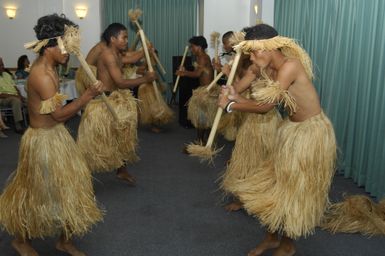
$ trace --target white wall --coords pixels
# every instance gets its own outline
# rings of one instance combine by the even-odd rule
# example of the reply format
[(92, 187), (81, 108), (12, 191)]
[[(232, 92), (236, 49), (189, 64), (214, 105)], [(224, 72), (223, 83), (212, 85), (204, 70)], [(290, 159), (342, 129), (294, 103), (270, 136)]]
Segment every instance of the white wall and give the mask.
[(262, 20), (263, 22), (272, 26), (274, 26), (274, 0), (261, 0), (262, 2)]
[[(250, 0), (249, 15), (249, 22), (250, 26), (254, 24), (260, 23), (262, 20), (262, 0)], [(255, 11), (255, 6), (257, 6), (257, 14)]]
[[(266, 23), (273, 25), (274, 15), (274, 0), (204, 0), (204, 18), (203, 35), (207, 40), (210, 46), (210, 34), (214, 31), (218, 32), (222, 35), (228, 31), (239, 31), (245, 27), (251, 26), (256, 24), (256, 19), (261, 18)], [(254, 4), (259, 4), (258, 16), (254, 13)], [(208, 52), (212, 57), (214, 51), (209, 45)]]
[[(98, 42), (100, 41), (101, 29), (100, 1), (101, 0), (63, 0), (63, 13), (71, 20), (78, 24), (80, 28), (81, 36), (81, 50), (84, 56), (88, 53), (91, 48)], [(80, 6), (87, 7), (87, 16), (83, 19), (79, 19), (76, 15), (75, 8)], [(70, 66), (79, 66), (79, 65), (74, 55), (73, 57), (72, 55), (70, 64), (73, 64)]]
[[(245, 1), (233, 0), (204, 0), (204, 18), (203, 35), (207, 40), (209, 45), (208, 50), (208, 54), (212, 57), (214, 51), (210, 45), (210, 34), (214, 31), (219, 32), (222, 36), (225, 32), (230, 31), (239, 31), (243, 28), (249, 26), (249, 11), (250, 7), (249, 0)], [(221, 47), (219, 52), (222, 52)]]
[[(33, 28), (36, 23), (38, 18), (44, 15), (55, 13), (63, 13), (70, 19), (80, 25), (82, 36), (82, 44), (81, 48), (84, 56), (94, 44), (99, 41), (101, 30), (100, 7), (100, 0), (0, 0), (0, 55), (3, 59), (7, 67), (16, 67), (18, 57), (26, 53), (31, 61), (35, 58), (35, 54), (24, 49), (23, 44), (35, 39)], [(263, 22), (273, 25), (274, 17), (274, 0), (204, 0), (204, 15), (203, 34), (209, 42), (211, 32), (216, 31), (222, 35), (229, 30), (238, 31), (245, 27), (254, 25), (256, 21), (256, 16), (253, 9), (256, 2), (259, 6), (259, 11), (258, 16), (261, 15)], [(77, 18), (74, 10), (76, 6), (86, 6), (88, 10), (86, 18), (82, 20)], [(15, 20), (7, 19), (4, 8), (7, 6), (17, 6), (17, 12)], [(77, 62), (75, 58), (71, 58), (71, 64), (77, 66)], [(209, 48), (209, 54), (212, 55), (213, 49)]]
[[(35, 58), (35, 53), (24, 49), (24, 43), (32, 41), (36, 39), (33, 28), (36, 24), (39, 17), (49, 14), (56, 13), (64, 13), (70, 19), (79, 25), (82, 33), (82, 44), (81, 49), (85, 55), (93, 45), (99, 40), (101, 31), (100, 11), (99, 4), (100, 0), (0, 0), (0, 55), (3, 59), (4, 63), (6, 67), (17, 67), (17, 60), (20, 55), (27, 54), (32, 62)], [(77, 5), (87, 6), (88, 10), (87, 16), (82, 20), (76, 17), (74, 9)], [(4, 9), (7, 5), (17, 7), (16, 18), (12, 20), (8, 19)], [(72, 61), (76, 58), (71, 58), (71, 63), (76, 66), (77, 61)]]

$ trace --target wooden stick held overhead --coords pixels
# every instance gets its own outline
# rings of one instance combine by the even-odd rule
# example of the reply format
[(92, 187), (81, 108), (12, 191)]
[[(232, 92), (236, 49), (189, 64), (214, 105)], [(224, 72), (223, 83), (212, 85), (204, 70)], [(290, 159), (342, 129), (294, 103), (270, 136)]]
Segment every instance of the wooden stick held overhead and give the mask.
[[(93, 84), (97, 83), (97, 80), (95, 76), (89, 66), (84, 57), (80, 51), (80, 38), (79, 29), (75, 27), (71, 26), (66, 26), (65, 29), (65, 33), (63, 37), (63, 43), (66, 50), (70, 53), (72, 53), (76, 55), (79, 61), (86, 73), (89, 77)], [(107, 97), (104, 92), (101, 95), (102, 101), (106, 104), (107, 108), (113, 116), (115, 121), (118, 121), (119, 119), (115, 111), (109, 102)]]
[[(181, 67), (185, 66), (184, 65), (185, 60), (188, 52), (189, 46), (186, 46), (184, 52), (180, 66)], [(180, 78), (179, 74), (176, 79), (176, 80), (175, 84), (173, 88), (173, 92), (174, 94), (176, 93)]]

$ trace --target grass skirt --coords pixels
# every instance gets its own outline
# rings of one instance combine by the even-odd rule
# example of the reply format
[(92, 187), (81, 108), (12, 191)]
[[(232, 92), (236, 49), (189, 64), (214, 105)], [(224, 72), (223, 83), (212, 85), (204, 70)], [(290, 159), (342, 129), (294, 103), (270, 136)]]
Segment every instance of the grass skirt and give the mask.
[(161, 126), (169, 123), (173, 120), (174, 116), (173, 112), (166, 103), (161, 96), (161, 102), (158, 101), (156, 97), (154, 88), (152, 83), (141, 84), (138, 91), (138, 96), (139, 102), (138, 101), (139, 112), (139, 122), (143, 125), (156, 125)]
[(222, 116), (220, 122), (218, 126), (218, 133), (222, 134), (226, 140), (231, 141), (235, 141), (237, 136), (238, 131), (243, 122), (245, 118), (245, 114), (244, 112), (234, 111), (236, 112), (227, 113), (223, 115)]
[(201, 86), (194, 90), (193, 89), (193, 94), (188, 103), (188, 118), (196, 129), (209, 129), (213, 124), (218, 107), (217, 102), (221, 87), (217, 86), (213, 87), (208, 93), (206, 89), (208, 86)]
[(18, 166), (0, 198), (0, 223), (9, 234), (27, 239), (40, 238), (57, 235), (63, 233), (68, 239), (73, 235), (84, 235), (94, 223), (102, 220), (102, 212), (98, 209), (94, 195), (90, 172), (74, 140), (61, 123), (51, 128), (29, 128), (22, 137), (21, 141)]
[[(236, 111), (222, 115), (222, 117), (218, 126), (218, 133), (222, 134), (226, 140), (231, 141), (235, 141), (239, 130), (245, 119), (248, 114), (248, 113), (245, 112)], [(249, 99), (250, 98), (249, 91), (247, 90), (241, 95), (244, 97)]]
[[(91, 85), (93, 84), (91, 80), (88, 76), (84, 69), (80, 66), (77, 70), (75, 77), (75, 81), (77, 92), (78, 90), (79, 95), (82, 95), (87, 88)], [(96, 78), (97, 70), (96, 66), (90, 65), (89, 65), (92, 71), (95, 75)]]
[(125, 120), (124, 122), (116, 122), (101, 99), (96, 99), (89, 102), (82, 116), (78, 131), (77, 143), (89, 166), (92, 171), (108, 172), (113, 170), (122, 166), (127, 162), (131, 163), (139, 160), (136, 154), (137, 138), (137, 110), (136, 101), (129, 90), (119, 90), (113, 92), (108, 98), (115, 111), (120, 119)]
[(336, 145), (333, 127), (329, 120), (324, 114), (321, 113), (302, 122), (293, 122), (288, 119), (282, 122), (278, 130), (272, 155), (264, 162), (254, 174), (239, 182), (233, 191), (240, 199), (248, 213), (257, 217), (270, 232), (278, 232), (294, 239), (311, 234), (316, 226), (320, 224), (325, 210), (328, 205), (328, 193), (335, 168), (336, 150)]
[(378, 204), (372, 201), (369, 197), (361, 195), (356, 195), (354, 196), (349, 196), (342, 202), (334, 204), (330, 207), (325, 215), (325, 218), (322, 225), (322, 228), (328, 230), (333, 233), (341, 232), (346, 233), (361, 233), (368, 236), (377, 235), (385, 235), (385, 198)]
[(238, 185), (237, 182), (244, 180), (255, 172), (263, 161), (271, 154), (273, 149), (278, 126), (282, 119), (280, 115), (276, 109), (274, 109), (265, 114), (245, 113), (245, 119), (239, 130), (229, 165), (222, 178), (223, 178), (221, 186), (226, 193), (234, 194), (233, 187)]

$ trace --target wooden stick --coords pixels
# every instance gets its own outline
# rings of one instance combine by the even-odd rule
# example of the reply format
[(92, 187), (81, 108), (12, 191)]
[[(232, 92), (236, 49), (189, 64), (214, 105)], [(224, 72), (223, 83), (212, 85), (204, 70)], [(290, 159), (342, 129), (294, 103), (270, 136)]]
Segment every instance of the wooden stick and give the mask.
[[(220, 72), (208, 86), (206, 89), (208, 91), (212, 90), (211, 89), (224, 74), (223, 72)], [(233, 61), (232, 59), (228, 64), (228, 65), (232, 65)]]
[[(187, 46), (186, 45), (185, 49), (182, 59), (180, 66), (181, 67), (185, 66), (184, 65), (185, 59), (186, 58), (189, 47)], [(179, 74), (176, 79), (176, 81), (173, 89), (173, 93), (175, 94), (177, 89), (180, 77)]]
[[(161, 62), (160, 61), (160, 60), (155, 52), (151, 51), (151, 53), (163, 75), (167, 74), (166, 73), (165, 69)], [(148, 44), (150, 44), (151, 43), (149, 39), (148, 39), (146, 35), (145, 36)]]
[[(220, 120), (223, 112), (223, 109), (219, 107), (216, 114), (213, 125), (211, 129), (207, 143), (205, 147), (207, 147), (211, 148), (218, 126)], [(241, 56), (241, 52), (239, 51), (238, 51), (235, 56), (233, 64), (230, 72), (229, 77), (227, 81), (226, 86), (231, 87), (231, 85), (234, 79), (236, 70)]]
[(218, 81), (224, 74), (223, 72), (220, 72), (208, 86), (207, 85), (206, 91), (210, 91), (211, 89)]
[[(219, 63), (218, 48), (218, 40), (216, 39), (214, 43), (215, 47), (215, 51), (214, 56), (216, 64), (217, 63)], [(218, 76), (217, 75), (217, 71), (218, 70), (214, 69), (214, 77)]]
[[(166, 73), (166, 72), (163, 66), (160, 61), (160, 60), (157, 55), (154, 51), (151, 51), (151, 54), (155, 60), (155, 61), (160, 69), (163, 75), (167, 74)], [(145, 39), (146, 37), (147, 44), (151, 44), (153, 45), (150, 41), (146, 35), (145, 34)]]
[[(139, 34), (142, 42), (142, 44), (144, 51), (148, 67), (148, 71), (150, 72), (154, 72), (150, 57), (145, 37), (144, 32), (141, 28), (139, 31)], [(152, 82), (155, 92), (157, 100), (160, 102), (161, 100), (159, 91), (157, 87), (156, 80), (152, 81)], [(135, 22), (139, 27), (137, 28), (140, 28), (140, 26), (138, 22), (136, 20)]]
[[(218, 39), (220, 35), (221, 34), (215, 31), (214, 31), (210, 34), (210, 38), (211, 44), (214, 48), (214, 62), (218, 63), (219, 62), (218, 49)], [(214, 73), (214, 77), (218, 76), (217, 75), (217, 71), (215, 68)]]
[(130, 48), (131, 51), (134, 51), (135, 50), (140, 38), (139, 34), (137, 33), (134, 41)]
[[(157, 54), (153, 54), (153, 56), (157, 64), (161, 70), (162, 73), (165, 74), (166, 74), (166, 72), (158, 57), (155, 55)], [(139, 32), (140, 30), (144, 31), (143, 30), (139, 23), (137, 19), (133, 20), (130, 20), (135, 23), (135, 24), (138, 28)], [(148, 41), (149, 41), (145, 35), (144, 36), (144, 38)], [(143, 38), (142, 41), (143, 43)], [(144, 32), (142, 33), (144, 34)]]
[(167, 74), (166, 73), (166, 70), (165, 69), (161, 63), (159, 58), (156, 53), (152, 51), (152, 53), (151, 51), (152, 55), (154, 58), (157, 64), (163, 75)]
[[(143, 32), (143, 29), (142, 29), (140, 24), (139, 24), (138, 20), (134, 20), (133, 22), (134, 22), (138, 29), (138, 33), (141, 29)], [(141, 40), (143, 40), (142, 37)]]
[[(137, 26), (138, 30), (142, 43), (148, 67), (148, 71), (151, 72), (153, 72), (154, 71), (152, 65), (147, 46), (146, 39), (144, 32), (138, 21), (137, 17), (136, 17), (133, 19), (130, 17), (131, 21)], [(160, 93), (157, 87), (157, 86), (155, 79), (152, 83), (154, 88), (156, 97), (159, 102), (161, 102)], [(128, 15), (130, 16), (130, 14)]]
[[(94, 84), (98, 81), (90, 68), (83, 55), (79, 52), (78, 52), (74, 55), (76, 55), (80, 63), (85, 71), (92, 82)], [(108, 99), (104, 92), (101, 95), (101, 97), (104, 103), (106, 104), (107, 108), (113, 116), (114, 120), (117, 121), (118, 121), (118, 117), (114, 109), (111, 104), (110, 104)]]
[[(65, 32), (62, 40), (60, 37), (58, 40), (58, 45), (63, 47), (70, 53), (72, 53), (76, 55), (80, 63), (93, 84), (94, 84), (98, 81), (97, 80), (95, 76), (91, 70), (83, 55), (81, 54), (80, 47), (80, 38), (79, 29), (73, 26), (69, 26), (65, 25)], [(119, 121), (118, 117), (114, 109), (109, 102), (108, 99), (104, 93), (102, 93), (102, 99), (105, 104), (115, 120), (115, 121)]]

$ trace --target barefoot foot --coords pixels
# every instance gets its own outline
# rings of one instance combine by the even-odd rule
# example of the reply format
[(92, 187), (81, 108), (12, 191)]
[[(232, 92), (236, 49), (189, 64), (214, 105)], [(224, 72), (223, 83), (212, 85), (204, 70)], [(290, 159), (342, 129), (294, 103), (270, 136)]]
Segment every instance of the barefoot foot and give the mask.
[(11, 242), (12, 247), (18, 252), (20, 256), (38, 256), (38, 254), (32, 247), (30, 243), (30, 242), (24, 241), (17, 239), (16, 239)]
[(155, 133), (160, 133), (163, 131), (161, 129), (155, 126), (152, 126), (151, 129), (152, 132)]
[(118, 178), (128, 183), (128, 185), (132, 186), (136, 186), (136, 178), (128, 173), (126, 169), (122, 169), (120, 167), (117, 171), (117, 174), (116, 174)]
[(273, 256), (292, 256), (296, 253), (296, 249), (294, 244), (292, 240), (286, 237), (281, 238), (281, 242), (278, 248), (274, 251)]
[(243, 207), (242, 203), (238, 201), (233, 201), (235, 202), (232, 202), (228, 204), (225, 206), (225, 210), (230, 212), (237, 211), (238, 211), (243, 208)]
[(255, 249), (251, 250), (248, 254), (248, 256), (257, 256), (261, 255), (266, 251), (270, 249), (278, 248), (280, 244), (280, 242), (277, 235), (273, 234), (268, 234), (266, 237)]
[(56, 245), (56, 249), (60, 251), (65, 252), (73, 256), (86, 256), (86, 254), (80, 251), (75, 247), (71, 241), (67, 241), (59, 240)]

